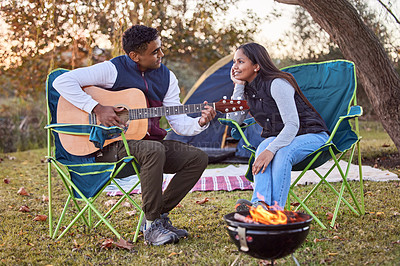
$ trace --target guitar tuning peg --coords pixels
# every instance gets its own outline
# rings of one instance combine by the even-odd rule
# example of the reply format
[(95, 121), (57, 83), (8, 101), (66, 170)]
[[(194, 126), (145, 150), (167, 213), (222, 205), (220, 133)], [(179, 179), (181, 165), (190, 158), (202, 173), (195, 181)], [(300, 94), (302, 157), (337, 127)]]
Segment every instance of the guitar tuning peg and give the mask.
[(226, 100), (227, 98), (227, 96), (223, 96), (223, 99)]

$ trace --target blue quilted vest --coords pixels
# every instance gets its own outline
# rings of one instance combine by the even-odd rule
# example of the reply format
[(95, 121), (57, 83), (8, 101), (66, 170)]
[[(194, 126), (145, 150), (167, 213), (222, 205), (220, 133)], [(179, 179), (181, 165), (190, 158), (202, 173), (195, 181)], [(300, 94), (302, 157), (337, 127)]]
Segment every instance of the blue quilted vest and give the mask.
[[(244, 94), (250, 108), (250, 112), (257, 122), (263, 129), (261, 135), (264, 139), (273, 136), (277, 136), (283, 129), (284, 125), (277, 106), (276, 103), (271, 94), (271, 84), (273, 80), (264, 81), (257, 77), (250, 84), (246, 84)], [(306, 104), (299, 94), (295, 92), (294, 98), (299, 117), (300, 126), (297, 135), (301, 135), (309, 133), (329, 132), (328, 128), (322, 118)]]
[[(121, 55), (110, 60), (116, 67), (118, 74), (115, 84), (108, 90), (116, 91), (131, 88), (136, 88), (143, 91), (147, 99), (147, 103), (148, 107), (160, 107), (168, 90), (170, 82), (170, 71), (165, 65), (161, 64), (161, 68), (148, 70), (144, 72), (140, 71), (136, 62), (135, 62), (126, 55)], [(160, 117), (150, 118), (149, 123), (148, 133), (144, 139), (157, 140), (163, 139), (167, 133), (164, 129), (160, 128), (159, 123)]]

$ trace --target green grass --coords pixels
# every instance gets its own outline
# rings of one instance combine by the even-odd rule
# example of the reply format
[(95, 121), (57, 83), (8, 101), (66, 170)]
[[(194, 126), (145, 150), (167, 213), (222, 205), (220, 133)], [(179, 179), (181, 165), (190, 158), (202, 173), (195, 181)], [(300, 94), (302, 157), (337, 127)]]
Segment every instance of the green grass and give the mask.
[[(32, 221), (37, 214), (47, 215), (47, 202), (42, 202), (42, 195), (47, 195), (47, 165), (43, 160), (46, 150), (40, 149), (10, 154), (0, 154), (3, 160), (0, 164), (1, 173), (0, 198), (0, 265), (57, 265), (61, 264), (82, 265), (129, 265), (133, 264), (164, 265), (230, 265), (235, 261), (235, 265), (264, 265), (268, 263), (238, 252), (237, 248), (230, 240), (225, 227), (223, 216), (233, 211), (234, 202), (239, 198), (250, 198), (252, 191), (216, 192), (199, 192), (189, 193), (181, 203), (182, 207), (175, 208), (170, 216), (175, 226), (187, 229), (190, 234), (189, 238), (181, 241), (177, 244), (158, 247), (144, 245), (142, 234), (132, 251), (117, 248), (109, 249), (101, 248), (101, 243), (108, 238), (114, 238), (113, 234), (103, 225), (95, 230), (89, 231), (79, 221), (65, 237), (58, 241), (52, 240), (48, 235), (48, 222)], [(301, 265), (331, 264), (336, 265), (397, 265), (400, 260), (400, 180), (390, 182), (365, 182), (365, 196), (366, 214), (358, 218), (343, 206), (339, 214), (336, 229), (322, 230), (314, 221), (306, 241), (294, 254)], [(387, 153), (390, 147), (383, 147), (381, 143), (394, 145), (384, 141), (390, 140), (381, 130), (378, 124), (376, 131), (373, 122), (362, 122), (361, 127), (364, 138), (362, 144), (363, 156), (378, 156), (374, 153)], [(121, 206), (116, 213), (112, 215), (111, 222), (126, 240), (132, 240), (134, 227), (139, 217), (126, 214), (129, 209)], [(334, 197), (324, 186), (309, 205), (323, 222), (328, 223), (326, 214), (334, 209)], [(60, 180), (55, 178), (53, 191), (55, 208), (58, 216), (66, 196)], [(293, 259), (289, 256), (275, 261), (280, 265), (294, 265)], [(309, 185), (295, 188), (300, 195), (305, 195), (310, 189)], [(22, 185), (29, 192), (30, 196), (21, 196), (16, 193)], [(105, 210), (104, 204), (110, 197), (100, 197), (99, 208)], [(31, 211), (25, 214), (17, 210), (23, 205), (27, 205)], [(201, 206), (195, 202), (206, 197), (210, 200)], [(351, 187), (356, 188), (359, 183), (351, 182)], [(6, 178), (10, 180), (9, 185), (2, 181)], [(335, 188), (339, 189), (340, 184), (334, 184)]]

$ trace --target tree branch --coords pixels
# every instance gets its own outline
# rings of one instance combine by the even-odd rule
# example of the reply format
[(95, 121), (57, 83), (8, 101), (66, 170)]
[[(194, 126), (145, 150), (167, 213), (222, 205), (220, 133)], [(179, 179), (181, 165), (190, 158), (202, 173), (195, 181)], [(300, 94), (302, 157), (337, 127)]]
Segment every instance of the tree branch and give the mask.
[(397, 18), (394, 14), (391, 9), (380, 0), (377, 1), (390, 13), (398, 24), (400, 24), (399, 18), (398, 20)]
[(295, 5), (299, 5), (299, 1), (297, 0), (273, 0), (276, 2), (283, 3), (281, 4)]

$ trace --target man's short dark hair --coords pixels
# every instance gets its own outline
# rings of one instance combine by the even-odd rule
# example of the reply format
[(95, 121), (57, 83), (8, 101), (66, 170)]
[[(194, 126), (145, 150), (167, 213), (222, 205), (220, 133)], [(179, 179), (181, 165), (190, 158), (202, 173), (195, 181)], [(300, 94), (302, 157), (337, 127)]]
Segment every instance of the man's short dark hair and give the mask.
[(125, 31), (122, 37), (122, 42), (123, 48), (126, 54), (128, 54), (132, 51), (140, 53), (147, 49), (147, 45), (152, 41), (156, 40), (159, 36), (158, 31), (154, 28), (149, 27), (142, 25), (134, 25)]

